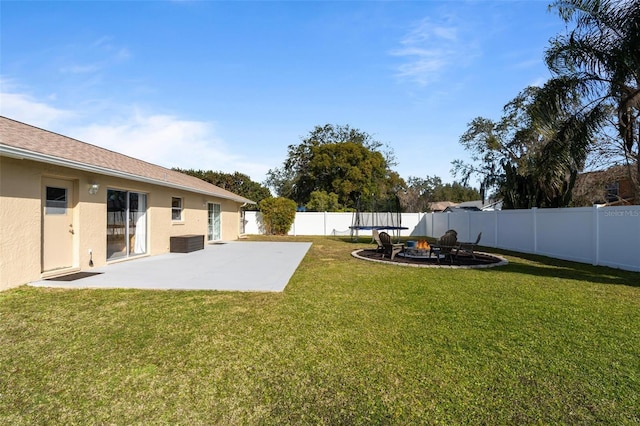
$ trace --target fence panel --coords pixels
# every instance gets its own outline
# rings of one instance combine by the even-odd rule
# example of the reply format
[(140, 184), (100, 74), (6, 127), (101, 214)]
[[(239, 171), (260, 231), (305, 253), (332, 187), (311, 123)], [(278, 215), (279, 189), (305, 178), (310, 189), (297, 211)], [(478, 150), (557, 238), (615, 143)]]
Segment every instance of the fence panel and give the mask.
[(321, 212), (306, 212), (304, 215), (297, 213), (293, 224), (289, 231), (289, 235), (326, 235), (325, 228), (325, 213)]
[(258, 216), (260, 212), (252, 211), (245, 211), (245, 233), (250, 235), (253, 234), (263, 234), (264, 232), (261, 227), (260, 222)]
[(598, 209), (597, 213), (598, 235), (598, 264), (631, 270), (640, 271), (640, 207), (636, 206), (630, 207), (621, 207), (609, 207), (605, 209)]
[(432, 216), (432, 220), (431, 235), (429, 236), (438, 237), (444, 235), (445, 232), (450, 229), (449, 219), (452, 213), (433, 213)]
[[(418, 232), (422, 232), (422, 234), (418, 233), (415, 235), (433, 236), (433, 213), (426, 213), (422, 218), (418, 227)], [(419, 230), (422, 229), (422, 231)]]
[(440, 213), (443, 214), (447, 214), (450, 216), (449, 221), (449, 225), (448, 229), (454, 229), (457, 233), (457, 239), (460, 241), (469, 241), (470, 237), (470, 228), (471, 212), (457, 212), (455, 213)]
[(535, 253), (534, 236), (534, 210), (502, 210), (498, 216), (496, 233), (497, 247), (517, 251), (528, 253)]
[(350, 227), (352, 223), (353, 219), (353, 213), (328, 212), (326, 215), (326, 225), (325, 225), (327, 233), (326, 235), (350, 235), (351, 232)]
[(482, 233), (481, 239), (479, 245), (490, 247), (496, 247), (496, 229), (497, 211), (489, 211), (485, 212), (470, 212), (470, 219), (469, 235), (467, 241), (476, 241), (478, 234)]
[(400, 231), (402, 236), (426, 236), (425, 231), (422, 225), (422, 219), (425, 214), (419, 213), (402, 213), (401, 217), (402, 221), (402, 227), (407, 227), (408, 229)]
[(535, 252), (547, 256), (587, 263), (594, 263), (593, 246), (595, 231), (592, 227), (594, 208), (563, 208), (561, 209), (536, 209), (536, 245)]

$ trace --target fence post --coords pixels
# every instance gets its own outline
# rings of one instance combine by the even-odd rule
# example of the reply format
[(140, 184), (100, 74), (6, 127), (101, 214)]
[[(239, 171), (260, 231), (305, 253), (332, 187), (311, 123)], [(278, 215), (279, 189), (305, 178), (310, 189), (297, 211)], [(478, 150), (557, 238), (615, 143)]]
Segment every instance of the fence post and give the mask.
[(537, 244), (538, 237), (537, 222), (537, 212), (538, 208), (536, 207), (532, 207), (531, 209), (532, 213), (533, 235), (533, 253), (536, 254), (538, 253)]
[(296, 212), (296, 213), (292, 227), (293, 227), (293, 236), (296, 236), (296, 224), (298, 217), (299, 212)]
[(592, 265), (599, 265), (599, 244), (600, 246), (599, 237), (600, 232), (599, 225), (599, 217), (598, 210), (599, 206), (596, 204), (594, 204), (592, 210), (592, 228), (593, 232), (592, 239), (592, 246), (593, 250), (592, 257)]
[(327, 213), (328, 212), (324, 211), (323, 218), (323, 235), (326, 236), (327, 234)]
[(494, 210), (494, 247), (497, 248), (499, 247), (498, 240), (498, 227), (499, 221), (498, 217), (500, 211), (502, 210)]

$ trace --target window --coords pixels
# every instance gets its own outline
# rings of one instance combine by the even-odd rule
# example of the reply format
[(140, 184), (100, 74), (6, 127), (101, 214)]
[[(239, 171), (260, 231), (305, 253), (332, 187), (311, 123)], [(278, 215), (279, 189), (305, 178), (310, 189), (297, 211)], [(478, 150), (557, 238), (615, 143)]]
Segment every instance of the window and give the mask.
[(606, 186), (606, 193), (605, 198), (607, 202), (614, 202), (619, 200), (619, 183), (617, 182), (613, 182), (615, 183), (611, 183)]
[(62, 215), (66, 214), (67, 206), (67, 188), (46, 187), (46, 196), (45, 213), (48, 215)]
[(182, 219), (182, 198), (174, 197), (172, 197), (172, 220), (175, 221), (181, 221)]

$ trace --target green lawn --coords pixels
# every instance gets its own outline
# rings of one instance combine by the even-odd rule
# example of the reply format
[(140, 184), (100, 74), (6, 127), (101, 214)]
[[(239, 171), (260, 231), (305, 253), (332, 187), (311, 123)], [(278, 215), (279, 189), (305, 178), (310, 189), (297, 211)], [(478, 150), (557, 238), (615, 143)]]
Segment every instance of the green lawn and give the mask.
[(279, 238), (314, 243), (283, 294), (192, 291), (58, 290), (23, 287), (0, 293), (0, 424), (363, 424), (638, 424), (640, 420), (640, 274), (503, 252), (511, 264), (494, 269), (470, 270), (406, 268), (363, 261), (350, 257), (352, 249), (371, 246), (338, 238)]

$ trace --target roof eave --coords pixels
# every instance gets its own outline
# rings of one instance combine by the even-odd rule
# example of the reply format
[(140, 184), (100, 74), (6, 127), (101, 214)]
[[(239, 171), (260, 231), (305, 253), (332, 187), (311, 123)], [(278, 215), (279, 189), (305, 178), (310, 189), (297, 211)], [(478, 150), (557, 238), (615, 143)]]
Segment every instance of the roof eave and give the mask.
[(10, 146), (4, 144), (0, 144), (0, 156), (4, 156), (17, 159), (25, 159), (35, 161), (42, 162), (59, 166), (72, 168), (92, 173), (94, 173), (146, 183), (187, 191), (247, 204), (256, 204), (256, 202), (242, 197), (232, 197), (190, 187), (157, 179), (150, 178), (108, 168), (84, 163), (27, 150)]

